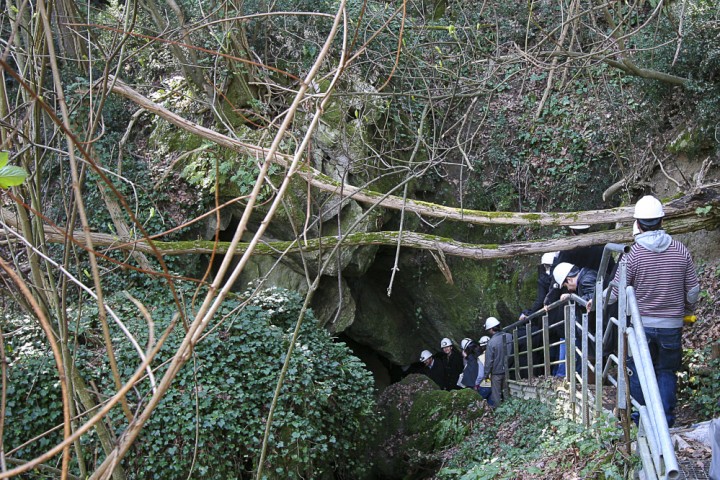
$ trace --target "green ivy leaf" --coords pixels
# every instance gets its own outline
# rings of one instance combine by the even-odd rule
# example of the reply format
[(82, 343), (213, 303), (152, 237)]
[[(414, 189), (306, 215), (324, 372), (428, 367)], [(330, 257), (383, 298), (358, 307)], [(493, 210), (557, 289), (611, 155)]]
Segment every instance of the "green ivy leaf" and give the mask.
[(27, 172), (20, 167), (4, 165), (7, 163), (7, 152), (2, 152), (0, 155), (0, 164), (4, 164), (0, 169), (0, 187), (7, 188), (22, 184), (27, 177)]
[(707, 216), (710, 212), (712, 209), (712, 205), (707, 205), (703, 207), (697, 207), (695, 211), (697, 215), (702, 216)]

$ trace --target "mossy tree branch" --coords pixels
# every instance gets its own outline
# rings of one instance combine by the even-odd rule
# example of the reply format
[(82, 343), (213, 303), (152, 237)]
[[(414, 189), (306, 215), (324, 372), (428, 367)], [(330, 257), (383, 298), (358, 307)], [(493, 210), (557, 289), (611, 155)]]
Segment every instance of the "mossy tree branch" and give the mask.
[[(448, 238), (422, 233), (389, 231), (352, 233), (339, 237), (326, 237), (311, 239), (307, 241), (276, 241), (260, 243), (255, 249), (254, 254), (279, 256), (284, 252), (290, 253), (328, 251), (339, 242), (347, 246), (372, 245), (396, 246), (399, 242), (402, 247), (442, 252), (447, 255), (480, 260), (504, 258), (520, 255), (534, 254), (596, 244), (630, 242), (633, 238), (630, 226), (583, 235), (556, 239), (543, 239), (497, 245), (464, 243)], [(720, 227), (720, 191), (707, 189), (680, 198), (666, 205), (665, 229), (672, 234), (684, 233), (701, 230), (710, 230)], [(193, 241), (164, 242), (155, 240), (152, 245), (164, 256), (217, 253), (222, 255), (228, 251), (231, 242)], [(125, 239), (110, 234), (92, 233), (93, 245), (109, 247), (108, 250), (132, 250), (149, 253), (153, 251), (146, 241)], [(595, 215), (595, 223), (606, 223), (616, 216), (618, 210), (625, 212), (623, 220), (631, 220), (631, 208), (600, 211), (550, 214), (557, 216), (556, 225), (564, 224), (568, 218), (583, 218), (591, 212)], [(47, 242), (64, 243), (68, 237), (67, 233), (46, 226), (44, 234)], [(7, 210), (1, 209), (0, 215), (6, 224), (13, 226), (13, 217)], [(73, 232), (71, 241), (84, 247), (82, 232)], [(713, 207), (707, 214), (698, 215), (695, 209), (709, 205)], [(235, 253), (243, 254), (249, 245), (240, 242)], [(534, 221), (526, 219), (526, 225), (532, 225)]]

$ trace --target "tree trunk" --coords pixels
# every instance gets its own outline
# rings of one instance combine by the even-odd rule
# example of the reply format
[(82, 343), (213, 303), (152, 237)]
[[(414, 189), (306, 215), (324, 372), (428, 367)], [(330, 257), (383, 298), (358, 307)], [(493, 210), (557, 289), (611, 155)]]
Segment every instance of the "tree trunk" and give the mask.
[[(542, 239), (498, 245), (482, 245), (459, 242), (452, 239), (423, 233), (390, 231), (347, 234), (340, 238), (335, 236), (312, 239), (301, 243), (285, 241), (269, 242), (256, 246), (254, 254), (279, 256), (283, 253), (294, 253), (330, 250), (340, 241), (346, 246), (373, 245), (395, 246), (399, 242), (402, 247), (442, 252), (443, 254), (479, 260), (509, 258), (514, 256), (536, 254), (598, 244), (631, 242), (633, 238), (631, 225), (621, 228), (556, 239)], [(720, 192), (709, 188), (677, 199), (665, 206), (666, 216), (664, 222), (665, 230), (672, 235), (702, 230), (711, 230), (720, 227)], [(153, 241), (153, 246), (164, 256), (188, 254), (226, 253), (230, 243), (197, 240), (172, 242)], [(98, 246), (108, 246), (110, 251), (115, 249), (154, 253), (147, 240), (137, 240), (101, 233), (92, 233), (93, 245)], [(602, 211), (549, 214), (564, 218), (583, 218), (592, 213), (595, 223), (608, 223), (617, 218), (617, 210), (625, 211), (624, 220), (631, 220), (631, 207), (623, 209), (613, 209)], [(45, 226), (45, 238), (47, 242), (64, 243), (69, 233)], [(8, 225), (16, 227), (13, 214), (5, 209), (0, 209), (0, 217)], [(72, 232), (72, 242), (85, 247), (83, 232)], [(699, 215), (695, 213), (696, 208), (708, 205), (713, 207), (707, 215)], [(508, 212), (498, 212), (499, 218), (495, 224), (504, 224), (507, 215), (519, 215)], [(248, 245), (241, 243), (235, 253), (243, 253)], [(525, 219), (525, 225), (533, 224), (534, 220)]]

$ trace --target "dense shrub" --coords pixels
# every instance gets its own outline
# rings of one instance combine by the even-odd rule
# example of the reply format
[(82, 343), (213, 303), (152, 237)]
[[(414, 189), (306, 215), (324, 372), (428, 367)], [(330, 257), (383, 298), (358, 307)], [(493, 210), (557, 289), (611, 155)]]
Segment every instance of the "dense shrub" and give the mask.
[[(301, 305), (299, 295), (286, 291), (270, 290), (256, 296), (245, 308), (235, 310), (240, 301), (227, 301), (216, 317), (221, 323), (207, 334), (176, 378), (173, 386), (147, 423), (124, 463), (128, 477), (141, 479), (214, 478), (247, 478), (256, 468), (268, 411)], [(362, 450), (373, 431), (374, 397), (372, 377), (344, 344), (334, 342), (327, 332), (318, 327), (311, 311), (306, 317), (293, 353), (272, 426), (265, 472), (267, 478), (327, 478), (338, 472), (350, 472), (367, 466), (364, 461), (360, 464)], [(50, 429), (61, 421), (57, 376), (46, 354), (15, 355), (10, 380), (12, 394), (5, 437), (6, 451), (37, 434)], [(83, 372), (102, 388), (108, 388), (111, 379), (102, 352), (77, 349), (76, 356)], [(138, 364), (137, 353), (113, 330), (121, 375), (128, 376)], [(178, 326), (163, 348), (157, 360), (156, 378), (162, 377), (166, 362), (181, 342), (184, 330)], [(58, 432), (16, 454), (27, 459), (60, 440)], [(151, 392), (146, 380), (128, 398), (133, 409), (141, 407)], [(142, 346), (146, 340), (146, 326), (140, 321), (127, 325)], [(125, 424), (119, 409), (112, 413), (120, 435)], [(155, 314), (170, 313), (170, 309), (159, 308)], [(118, 304), (117, 312), (130, 307)], [(161, 328), (161, 320), (156, 318), (156, 329)], [(97, 445), (92, 445), (98, 455), (101, 451)]]

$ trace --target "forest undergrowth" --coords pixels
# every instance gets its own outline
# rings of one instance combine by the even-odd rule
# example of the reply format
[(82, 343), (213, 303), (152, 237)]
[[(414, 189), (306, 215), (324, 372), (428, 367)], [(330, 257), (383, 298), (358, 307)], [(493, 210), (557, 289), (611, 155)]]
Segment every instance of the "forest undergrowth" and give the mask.
[(720, 312), (720, 259), (714, 259), (709, 262), (698, 264), (698, 271), (701, 287), (701, 299), (694, 313), (697, 319), (694, 323), (687, 324), (683, 337), (683, 370), (680, 375), (678, 390), (678, 424), (687, 426), (720, 416), (720, 323), (718, 319)]

